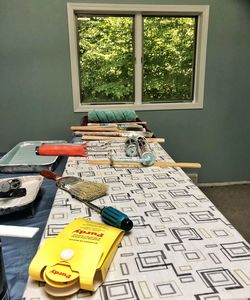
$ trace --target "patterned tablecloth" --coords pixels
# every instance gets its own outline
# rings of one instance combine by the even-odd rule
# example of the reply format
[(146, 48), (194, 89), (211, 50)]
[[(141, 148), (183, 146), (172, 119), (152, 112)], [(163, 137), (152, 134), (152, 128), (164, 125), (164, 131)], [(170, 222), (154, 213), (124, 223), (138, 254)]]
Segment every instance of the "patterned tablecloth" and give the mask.
[[(105, 281), (101, 287), (94, 293), (81, 290), (76, 294), (68, 299), (114, 300), (159, 299), (180, 299), (184, 300), (193, 299), (211, 300), (226, 299), (250, 299), (250, 246), (244, 239), (211, 202), (180, 168), (162, 168), (156, 167), (134, 168), (114, 168), (107, 166), (97, 166), (88, 164), (85, 158), (69, 158), (65, 168), (64, 175), (80, 176), (84, 179), (105, 183), (109, 185), (109, 194), (93, 202), (99, 206), (110, 205), (119, 209), (125, 213), (133, 220), (134, 226), (131, 232), (124, 237), (117, 251)], [(75, 218), (82, 217), (101, 222), (100, 216), (62, 190), (58, 189), (42, 240), (57, 235), (63, 227)], [(29, 278), (23, 297), (24, 300), (54, 299), (46, 294), (43, 289), (44, 283), (34, 281)], [(173, 161), (159, 144), (153, 144), (152, 148), (156, 155), (158, 160)], [(123, 156), (124, 151), (122, 143), (111, 144), (112, 155)], [(102, 158), (103, 154), (97, 153), (90, 158)], [(97, 141), (88, 144), (96, 145)]]

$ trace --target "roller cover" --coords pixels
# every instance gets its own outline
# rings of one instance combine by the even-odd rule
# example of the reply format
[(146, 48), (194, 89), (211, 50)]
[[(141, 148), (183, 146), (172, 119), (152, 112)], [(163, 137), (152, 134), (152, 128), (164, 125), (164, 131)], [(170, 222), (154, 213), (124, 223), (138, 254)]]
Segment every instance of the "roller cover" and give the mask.
[(117, 111), (90, 111), (88, 114), (88, 120), (91, 122), (111, 123), (112, 122), (132, 122), (136, 120), (137, 116), (135, 112), (136, 111), (124, 110), (119, 110)]

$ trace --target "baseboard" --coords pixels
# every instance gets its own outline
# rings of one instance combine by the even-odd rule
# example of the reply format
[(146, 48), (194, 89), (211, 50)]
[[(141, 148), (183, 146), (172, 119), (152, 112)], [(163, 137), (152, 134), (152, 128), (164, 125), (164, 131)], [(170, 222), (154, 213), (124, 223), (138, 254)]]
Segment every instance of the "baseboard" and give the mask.
[(203, 187), (218, 186), (226, 186), (237, 185), (250, 184), (250, 181), (233, 181), (229, 182), (222, 182), (206, 183), (198, 183), (197, 186), (199, 187)]
[(193, 182), (193, 183), (197, 185), (198, 183), (198, 174), (196, 173), (190, 173), (186, 175), (190, 176), (189, 177)]

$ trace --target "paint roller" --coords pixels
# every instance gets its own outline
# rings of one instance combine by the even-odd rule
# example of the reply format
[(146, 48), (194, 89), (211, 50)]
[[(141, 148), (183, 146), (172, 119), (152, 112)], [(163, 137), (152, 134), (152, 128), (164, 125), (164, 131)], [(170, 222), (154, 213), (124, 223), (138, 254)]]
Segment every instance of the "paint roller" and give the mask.
[(125, 142), (125, 150), (126, 154), (128, 157), (127, 158), (117, 159), (112, 158), (113, 163), (114, 162), (138, 162), (145, 166), (152, 166), (155, 162), (156, 158), (149, 144), (146, 140), (145, 137), (139, 135), (137, 136), (128, 137), (126, 141)]

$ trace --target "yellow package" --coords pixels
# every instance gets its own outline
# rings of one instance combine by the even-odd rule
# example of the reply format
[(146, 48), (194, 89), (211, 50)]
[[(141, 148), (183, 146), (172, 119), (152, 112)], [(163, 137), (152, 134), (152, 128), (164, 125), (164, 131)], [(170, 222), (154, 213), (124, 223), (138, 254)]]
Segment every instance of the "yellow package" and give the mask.
[(46, 292), (54, 296), (67, 296), (76, 292), (80, 289), (95, 291), (105, 279), (111, 262), (122, 239), (124, 234), (123, 230), (100, 223), (95, 222), (84, 219), (75, 219), (64, 228), (56, 237), (45, 240), (34, 257), (29, 267), (29, 274), (32, 279), (46, 282), (45, 288)]

